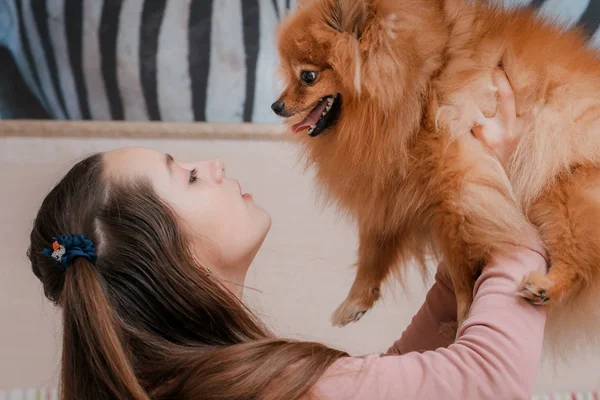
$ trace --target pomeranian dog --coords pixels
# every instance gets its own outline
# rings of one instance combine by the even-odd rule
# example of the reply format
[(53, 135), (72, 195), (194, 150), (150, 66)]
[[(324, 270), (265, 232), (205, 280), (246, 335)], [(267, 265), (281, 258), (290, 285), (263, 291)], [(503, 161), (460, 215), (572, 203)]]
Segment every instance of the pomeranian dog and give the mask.
[[(444, 259), (453, 279), (456, 294), (459, 326), (467, 317), (473, 297), (474, 282), (493, 251), (504, 251), (515, 245), (530, 245), (539, 231), (551, 265), (549, 274), (531, 274), (515, 285), (515, 290), (531, 303), (549, 306), (549, 323), (565, 324), (563, 317), (578, 317), (578, 323), (598, 317), (598, 297), (594, 297), (600, 281), (600, 62), (598, 53), (587, 47), (581, 31), (561, 29), (535, 15), (531, 8), (507, 9), (482, 1), (442, 0), (300, 0), (298, 8), (281, 23), (278, 33), (278, 49), (285, 89), (270, 108), (284, 118), (300, 144), (307, 166), (315, 169), (317, 182), (326, 197), (355, 220), (359, 230), (358, 273), (346, 299), (332, 315), (333, 325), (342, 326), (357, 320), (379, 300), (381, 284), (394, 273), (400, 277), (408, 260), (414, 258), (425, 269), (424, 255), (431, 251)], [(518, 114), (527, 120), (523, 136), (505, 168), (509, 183), (492, 153), (472, 136), (471, 129), (479, 114), (495, 116), (498, 95), (491, 75), (500, 65), (514, 90)], [(574, 331), (564, 324), (561, 330)]]

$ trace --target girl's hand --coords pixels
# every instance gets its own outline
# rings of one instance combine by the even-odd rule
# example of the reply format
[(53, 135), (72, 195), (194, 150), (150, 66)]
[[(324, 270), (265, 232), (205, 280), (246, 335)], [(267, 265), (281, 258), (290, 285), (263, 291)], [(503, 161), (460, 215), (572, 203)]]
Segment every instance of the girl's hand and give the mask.
[(524, 119), (517, 117), (514, 93), (504, 72), (500, 69), (496, 69), (493, 74), (494, 83), (498, 89), (498, 101), (497, 112), (495, 116), (491, 118), (486, 118), (482, 115), (472, 129), (474, 136), (482, 142), (489, 150), (493, 152), (504, 168), (511, 155), (515, 149), (520, 139), (524, 129)]

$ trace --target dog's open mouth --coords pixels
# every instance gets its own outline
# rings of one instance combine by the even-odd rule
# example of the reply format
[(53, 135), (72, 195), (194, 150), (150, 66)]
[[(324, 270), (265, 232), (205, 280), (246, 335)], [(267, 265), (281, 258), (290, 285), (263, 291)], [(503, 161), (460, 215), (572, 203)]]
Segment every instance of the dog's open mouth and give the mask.
[(308, 135), (312, 137), (316, 137), (329, 127), (333, 125), (338, 119), (341, 108), (341, 96), (338, 94), (324, 97), (300, 123), (293, 125), (292, 129), (294, 133), (298, 133), (304, 129), (308, 128)]

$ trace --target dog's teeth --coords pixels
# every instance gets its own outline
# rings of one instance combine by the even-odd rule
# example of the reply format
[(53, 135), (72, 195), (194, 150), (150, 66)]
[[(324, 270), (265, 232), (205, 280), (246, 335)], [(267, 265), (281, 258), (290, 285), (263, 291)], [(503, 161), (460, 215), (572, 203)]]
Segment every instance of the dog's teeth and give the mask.
[(326, 109), (324, 112), (323, 110), (322, 117), (326, 115), (328, 110)]
[(311, 127), (308, 128), (308, 132), (310, 135), (313, 131), (313, 128)]
[(326, 107), (325, 111), (324, 111), (322, 116), (323, 116), (328, 112), (329, 112), (332, 107), (332, 106), (334, 102), (334, 98), (333, 97), (329, 97), (327, 100), (328, 103)]

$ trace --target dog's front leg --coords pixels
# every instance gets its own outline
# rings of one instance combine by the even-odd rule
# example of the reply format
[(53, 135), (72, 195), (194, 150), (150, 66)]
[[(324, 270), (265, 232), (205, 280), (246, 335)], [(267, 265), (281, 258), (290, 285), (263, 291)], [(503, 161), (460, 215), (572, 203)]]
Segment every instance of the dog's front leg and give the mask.
[(386, 235), (371, 228), (360, 228), (359, 256), (356, 276), (347, 298), (332, 315), (332, 325), (337, 326), (344, 326), (352, 322), (356, 322), (373, 306), (380, 296), (380, 289), (383, 282), (388, 276), (397, 259), (400, 244), (397, 235)]

